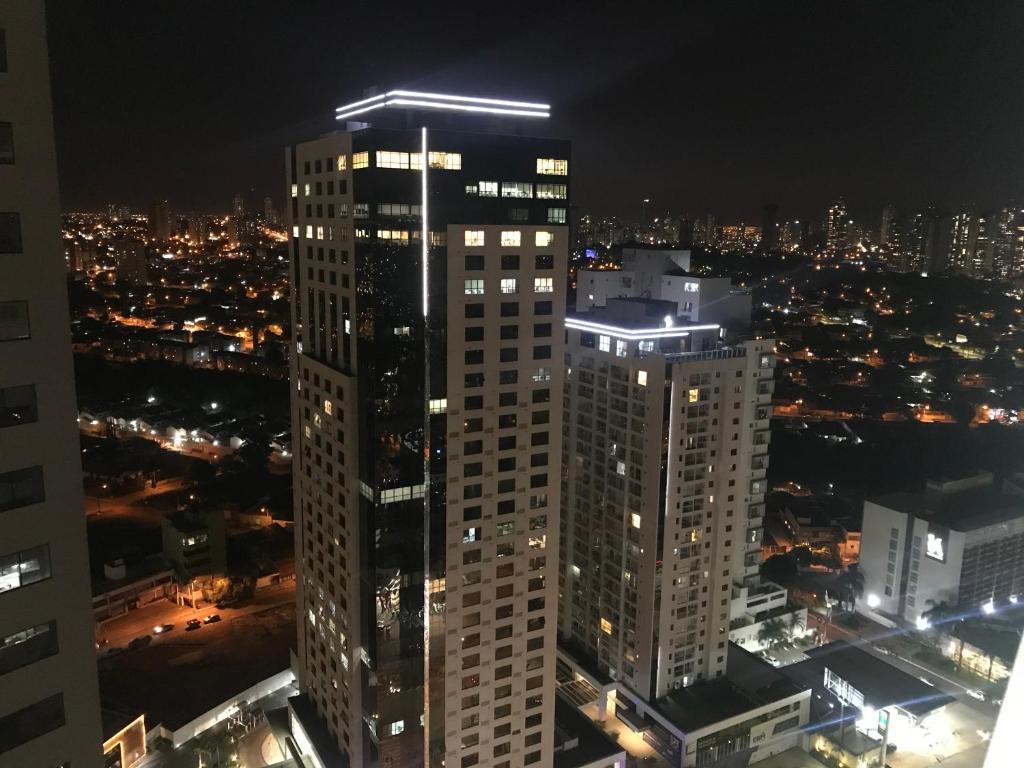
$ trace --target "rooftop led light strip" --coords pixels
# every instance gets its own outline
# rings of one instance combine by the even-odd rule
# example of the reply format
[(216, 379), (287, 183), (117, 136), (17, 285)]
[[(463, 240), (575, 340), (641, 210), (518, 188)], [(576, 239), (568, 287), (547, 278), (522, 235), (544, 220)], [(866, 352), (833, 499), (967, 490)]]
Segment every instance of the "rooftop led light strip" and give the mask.
[(719, 330), (720, 326), (716, 324), (694, 325), (666, 328), (662, 327), (643, 329), (630, 329), (567, 317), (565, 324), (567, 328), (589, 332), (604, 334), (631, 341), (666, 338), (679, 338), (687, 336), (693, 331), (706, 330)]
[(402, 90), (395, 90), (345, 105), (336, 109), (336, 119), (340, 120), (389, 106), (404, 106), (514, 116), (546, 118), (550, 116), (550, 105), (539, 103)]

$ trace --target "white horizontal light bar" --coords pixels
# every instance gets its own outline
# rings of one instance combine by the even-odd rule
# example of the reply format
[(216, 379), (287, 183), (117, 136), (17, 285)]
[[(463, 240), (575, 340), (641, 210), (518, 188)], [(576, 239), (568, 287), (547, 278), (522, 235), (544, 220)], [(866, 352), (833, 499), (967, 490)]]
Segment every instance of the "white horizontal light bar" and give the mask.
[(424, 99), (395, 98), (387, 100), (386, 105), (395, 104), (409, 106), (418, 106), (427, 108), (446, 109), (482, 113), (512, 115), (532, 117), (542, 117), (546, 118), (550, 116), (549, 112), (522, 109), (464, 104), (456, 104), (438, 101), (431, 101)]
[(716, 324), (692, 325), (681, 327), (666, 327), (643, 329), (629, 329), (573, 318), (567, 318), (565, 324), (567, 328), (597, 333), (601, 333), (632, 341), (661, 338), (679, 338), (687, 336), (693, 331), (702, 330), (719, 330), (720, 326)]
[(500, 99), (496, 99), (421, 92), (401, 90), (387, 92), (387, 97), (400, 96), (438, 100), (458, 101), (496, 106), (517, 107), (545, 111), (550, 110), (550, 104), (524, 102)]
[(336, 119), (343, 119), (356, 115), (393, 105), (402, 106), (415, 106), (434, 109), (445, 109), (481, 113), (529, 117), (549, 117), (550, 105), (545, 104), (507, 100), (401, 90), (395, 90), (336, 108)]

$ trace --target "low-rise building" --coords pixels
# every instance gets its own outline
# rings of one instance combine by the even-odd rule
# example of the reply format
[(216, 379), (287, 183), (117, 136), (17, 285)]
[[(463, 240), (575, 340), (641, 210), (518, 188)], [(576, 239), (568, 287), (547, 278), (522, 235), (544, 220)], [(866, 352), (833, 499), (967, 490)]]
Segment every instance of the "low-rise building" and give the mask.
[(191, 579), (200, 576), (210, 576), (224, 573), (226, 569), (226, 547), (224, 515), (221, 509), (179, 511), (165, 516), (162, 525), (163, 554), (182, 579)]
[(887, 624), (902, 623), (925, 629), (930, 622), (926, 612), (937, 603), (990, 612), (996, 604), (1014, 601), (1024, 590), (1024, 494), (1010, 481), (998, 486), (990, 472), (978, 472), (955, 478), (929, 481), (923, 493), (896, 493), (865, 501), (861, 551), (861, 570), (865, 577), (864, 600), (857, 602), (857, 610)]

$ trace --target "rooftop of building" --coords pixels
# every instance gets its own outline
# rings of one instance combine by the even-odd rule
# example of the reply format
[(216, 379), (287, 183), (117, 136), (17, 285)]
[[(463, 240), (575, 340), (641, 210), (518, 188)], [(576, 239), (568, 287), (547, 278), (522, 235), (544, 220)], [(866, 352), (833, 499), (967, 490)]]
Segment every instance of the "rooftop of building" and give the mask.
[(561, 696), (555, 696), (555, 750), (553, 760), (554, 768), (574, 768), (608, 760), (624, 751), (616, 742), (601, 731), (592, 721)]
[(1024, 497), (1010, 486), (1001, 488), (995, 485), (976, 485), (963, 489), (940, 493), (930, 490), (922, 492), (895, 492), (870, 499), (874, 504), (935, 523), (956, 531), (965, 532), (984, 528), (1024, 517)]
[(618, 328), (630, 330), (649, 330), (654, 329), (665, 332), (675, 330), (684, 331), (688, 328), (718, 328), (715, 324), (699, 323), (677, 315), (678, 305), (676, 301), (639, 297), (609, 297), (605, 307), (595, 307), (585, 312), (575, 312), (568, 319), (594, 324), (605, 324)]
[(822, 688), (824, 679), (824, 669), (828, 669), (862, 693), (867, 704), (877, 709), (895, 705), (919, 717), (954, 701), (954, 698), (855, 645), (838, 640), (831, 643), (804, 651), (809, 658), (796, 664), (782, 668), (781, 673), (793, 680), (795, 684), (806, 687)]
[(702, 682), (673, 691), (655, 702), (655, 707), (669, 720), (684, 732), (691, 733), (725, 720), (801, 693), (801, 688), (767, 662), (730, 642), (728, 652), (726, 676)]

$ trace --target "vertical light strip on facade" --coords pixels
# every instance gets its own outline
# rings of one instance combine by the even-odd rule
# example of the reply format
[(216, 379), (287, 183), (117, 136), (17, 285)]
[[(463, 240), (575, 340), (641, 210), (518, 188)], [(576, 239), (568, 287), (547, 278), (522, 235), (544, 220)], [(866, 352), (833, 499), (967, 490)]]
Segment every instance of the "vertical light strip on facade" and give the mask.
[(422, 269), (423, 315), (425, 319), (428, 312), (428, 251), (429, 247), (428, 230), (428, 187), (427, 176), (428, 172), (427, 137), (427, 129), (424, 125), (421, 129), (422, 170), (421, 175), (421, 227)]

